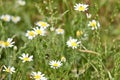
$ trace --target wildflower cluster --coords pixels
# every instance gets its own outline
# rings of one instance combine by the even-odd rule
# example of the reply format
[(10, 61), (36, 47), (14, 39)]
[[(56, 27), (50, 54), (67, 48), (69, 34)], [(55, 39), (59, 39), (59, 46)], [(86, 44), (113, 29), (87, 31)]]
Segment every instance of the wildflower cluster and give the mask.
[[(51, 70), (55, 70), (56, 73), (58, 69), (58, 74), (59, 72), (59, 68), (65, 67), (73, 64), (78, 65), (74, 62), (76, 62), (76, 59), (70, 61), (72, 62), (66, 62), (69, 61), (65, 59), (67, 59), (66, 56), (65, 56), (62, 55), (68, 51), (70, 51), (70, 53), (74, 53), (75, 50), (77, 52), (79, 48), (81, 48), (83, 42), (82, 41), (82, 40), (86, 40), (87, 35), (88, 36), (86, 32), (80, 28), (74, 33), (74, 29), (72, 30), (73, 34), (71, 35), (67, 35), (68, 37), (67, 39), (65, 38), (64, 37), (67, 32), (65, 29), (60, 26), (61, 27), (54, 27), (48, 19), (48, 22), (43, 21), (39, 21), (34, 23), (35, 25), (36, 26), (31, 29), (26, 31), (25, 35), (24, 33), (25, 38), (27, 37), (31, 43), (27, 44), (27, 41), (26, 44), (19, 48), (18, 52), (13, 51), (13, 53), (17, 53), (13, 56), (16, 57), (17, 57), (18, 60), (15, 61), (18, 62), (19, 67), (24, 67), (24, 65), (33, 65), (28, 68), (32, 70), (30, 71), (26, 71), (26, 74), (28, 74), (28, 77), (35, 80), (48, 80), (48, 78), (44, 75), (47, 75), (47, 71), (43, 72), (44, 71), (40, 69), (42, 64), (38, 64), (40, 65), (37, 67), (36, 67), (36, 63), (37, 65), (39, 61), (37, 63), (36, 59), (37, 60), (44, 58), (45, 62), (43, 63), (46, 70), (48, 70), (48, 73), (49, 75)], [(100, 24), (98, 20), (92, 19), (92, 15), (86, 12), (89, 8), (89, 5), (85, 4), (84, 4), (79, 3), (74, 6), (74, 10), (82, 13), (86, 13), (85, 18), (88, 19), (88, 23), (84, 23), (87, 24), (86, 30), (90, 28), (90, 31), (99, 29), (100, 28)], [(12, 38), (9, 38), (5, 41), (0, 40), (0, 46), (1, 48), (5, 48), (14, 47), (13, 49), (17, 50), (17, 46), (16, 48), (15, 43)], [(3, 14), (0, 18), (3, 22), (9, 22), (11, 21), (15, 23), (17, 23), (22, 19), (18, 16), (13, 16), (6, 14), (4, 16)], [(15, 67), (11, 66), (11, 64), (8, 64), (8, 66), (3, 65), (3, 71), (9, 73), (9, 75), (10, 75), (18, 71), (23, 71), (19, 69), (15, 69), (16, 65)], [(17, 0), (17, 4), (23, 6), (27, 3), (23, 0)], [(42, 43), (42, 40), (33, 39), (35, 38), (39, 38), (40, 35), (42, 39), (44, 35), (48, 37), (44, 39), (44, 46)], [(49, 59), (46, 59), (42, 56), (45, 56), (46, 52), (49, 56), (50, 55)], [(54, 56), (57, 56), (57, 58), (61, 56), (62, 56), (60, 60), (54, 59)], [(50, 35), (52, 33), (56, 35), (50, 37), (46, 35)], [(70, 75), (68, 74), (72, 72), (70, 71), (69, 71), (64, 74)], [(62, 52), (64, 53), (62, 54), (57, 54), (59, 51)], [(23, 41), (26, 40), (23, 36)], [(43, 45), (41, 50), (40, 47), (41, 45)], [(35, 69), (37, 68), (38, 71), (35, 71)], [(71, 56), (75, 58), (75, 56), (73, 55)], [(50, 67), (52, 69), (46, 69)], [(57, 48), (56, 47), (56, 46), (61, 46)], [(60, 36), (59, 38), (55, 36)], [(53, 52), (56, 53), (52, 55)], [(69, 55), (67, 55), (68, 59), (69, 57)], [(53, 40), (54, 41), (49, 41), (49, 40)], [(57, 40), (59, 40), (58, 44), (57, 41)], [(51, 53), (52, 49), (54, 51), (52, 52)], [(43, 53), (43, 55), (39, 54), (42, 53)], [(9, 55), (13, 55), (14, 54), (9, 54)], [(60, 35), (62, 35), (62, 39), (61, 37)], [(66, 68), (65, 68), (63, 72), (64, 72)], [(34, 44), (35, 42), (36, 44), (36, 45)], [(24, 52), (24, 53), (21, 52), (25, 51)], [(58, 76), (57, 76), (58, 78), (60, 77)], [(75, 34), (76, 36), (73, 35)], [(34, 43), (31, 42), (33, 41)], [(55, 47), (56, 49), (53, 48)], [(18, 74), (20, 73), (15, 73)], [(20, 75), (22, 74), (21, 72)], [(61, 79), (63, 80), (62, 77)], [(39, 44), (40, 42), (41, 44)], [(44, 47), (45, 45), (45, 49)], [(61, 47), (62, 45), (62, 49)], [(42, 50), (43, 48), (43, 52)], [(10, 52), (12, 53), (12, 51)], [(81, 20), (82, 22), (82, 19)], [(31, 49), (32, 48), (34, 49)], [(14, 62), (13, 63), (14, 65)], [(44, 73), (46, 74), (43, 74)]]
[[(84, 12), (89, 9), (88, 8), (89, 5), (79, 3), (74, 6), (75, 10), (79, 11)], [(91, 27), (92, 30), (98, 29), (100, 26), (99, 22), (95, 20), (91, 20), (93, 21), (89, 21), (88, 26)], [(86, 13), (87, 18), (91, 18), (91, 14)]]
[(46, 30), (48, 26), (49, 28), (49, 24), (45, 22), (41, 21), (40, 21), (36, 23), (37, 27), (36, 27), (29, 31), (30, 30), (27, 31), (26, 36), (27, 37), (29, 37), (27, 38), (31, 40), (38, 35), (43, 36), (47, 35), (46, 34)]
[(5, 22), (10, 22), (11, 21), (15, 23), (17, 23), (22, 19), (18, 16), (12, 16), (8, 14), (5, 14), (1, 16), (0, 19), (4, 21)]

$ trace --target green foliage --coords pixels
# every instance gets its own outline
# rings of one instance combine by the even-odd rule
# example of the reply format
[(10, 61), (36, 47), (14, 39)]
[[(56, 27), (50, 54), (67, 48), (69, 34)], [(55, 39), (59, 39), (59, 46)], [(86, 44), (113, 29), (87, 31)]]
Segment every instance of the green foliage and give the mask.
[[(120, 16), (120, 1), (118, 0), (25, 0), (27, 4), (23, 6), (19, 6), (16, 2), (18, 0), (0, 0), (0, 16), (4, 14), (7, 14), (15, 16), (20, 16), (21, 18), (20, 22), (16, 23), (16, 24), (11, 21), (9, 22), (5, 22), (1, 20), (0, 21), (0, 41), (5, 41), (9, 38), (13, 38), (13, 41), (15, 41), (15, 46), (17, 46), (17, 49), (13, 49), (16, 47), (8, 48), (4, 48), (0, 47), (0, 80), (32, 80), (30, 77), (32, 71), (36, 71), (34, 72), (41, 71), (48, 79), (49, 80), (119, 80), (120, 78), (120, 42), (120, 22), (119, 24)], [(25, 36), (27, 30), (31, 30), (36, 27), (35, 23), (38, 21), (44, 21), (49, 23), (50, 27), (48, 28), (46, 36), (38, 36), (30, 40)], [(75, 49), (69, 48), (66, 44), (66, 43), (69, 39), (70, 36), (77, 39), (81, 41), (81, 44), (79, 48)], [(52, 60), (61, 60), (62, 55), (66, 58), (66, 62), (63, 62), (62, 66), (60, 68), (56, 69), (52, 69), (48, 63)], [(84, 12), (75, 11), (73, 6), (77, 3), (89, 4), (88, 10)], [(89, 21), (93, 20), (94, 19), (100, 22), (100, 28), (96, 30), (91, 30), (88, 26)], [(29, 55), (33, 55), (33, 61), (23, 63), (19, 58), (22, 54), (23, 53), (28, 53)], [(3, 71), (4, 67), (3, 68), (4, 65), (9, 66), (14, 66), (16, 72), (12, 74), (9, 74)], [(50, 31), (51, 27), (64, 29), (65, 33), (61, 35), (56, 34), (55, 31)], [(83, 31), (83, 34), (87, 34), (87, 39), (84, 35), (80, 36), (77, 36), (76, 33), (79, 30)], [(91, 13), (92, 17), (88, 19), (86, 16), (86, 13)]]

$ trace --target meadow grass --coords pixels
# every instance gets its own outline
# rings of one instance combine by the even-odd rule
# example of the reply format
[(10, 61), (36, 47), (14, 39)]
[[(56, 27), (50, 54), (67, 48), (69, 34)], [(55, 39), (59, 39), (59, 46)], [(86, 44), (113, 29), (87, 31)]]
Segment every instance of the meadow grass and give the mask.
[[(0, 0), (0, 80), (58, 80), (120, 80), (120, 42), (120, 22), (119, 24), (120, 18), (120, 0), (22, 0), (26, 3), (18, 3), (19, 0)], [(74, 6), (79, 3), (89, 5), (87, 10), (83, 11), (75, 10)], [(15, 23), (16, 19), (7, 21), (8, 17), (3, 19), (1, 16), (7, 14), (13, 16), (19, 16), (18, 22)], [(23, 52), (24, 53), (29, 55), (27, 57), (23, 56)], [(90, 24), (92, 20), (96, 22), (95, 24)], [(35, 76), (39, 70), (39, 76)], [(45, 29), (44, 25), (48, 25), (49, 26)], [(38, 29), (42, 30), (37, 33), (37, 32)], [(92, 15), (86, 16), (87, 13)], [(32, 32), (29, 34), (30, 31), (34, 31)], [(7, 39), (11, 39), (11, 41)]]

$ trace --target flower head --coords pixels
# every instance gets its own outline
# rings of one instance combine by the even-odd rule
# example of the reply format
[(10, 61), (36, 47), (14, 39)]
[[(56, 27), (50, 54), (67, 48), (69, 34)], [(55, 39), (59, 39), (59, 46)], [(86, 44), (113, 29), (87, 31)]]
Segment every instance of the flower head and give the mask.
[(39, 21), (35, 24), (38, 26), (40, 26), (40, 27), (45, 29), (50, 26), (47, 22)]
[(9, 47), (13, 47), (15, 45), (12, 45), (16, 42), (12, 42), (13, 39), (12, 38), (8, 38), (7, 41), (3, 41), (1, 44), (2, 47), (5, 48)]
[(61, 65), (62, 67), (62, 65), (61, 61), (55, 61), (57, 60), (53, 61), (54, 60), (50, 61), (49, 66), (50, 64), (51, 68), (56, 69), (60, 67)]
[(29, 37), (27, 38), (31, 40), (36, 36), (36, 32), (32, 30), (31, 31), (27, 31), (26, 36), (27, 37)]
[(71, 36), (67, 42), (68, 47), (71, 47), (73, 49), (77, 48), (81, 42), (76, 39), (73, 39)]
[(5, 65), (3, 71), (7, 72), (11, 74), (15, 72), (15, 68), (13, 67), (8, 66), (7, 68)]
[(30, 61), (28, 62), (33, 61), (33, 56), (29, 56), (28, 54), (23, 53), (21, 58), (20, 56), (19, 58), (24, 61), (21, 62), (25, 63), (24, 62)]
[(36, 27), (35, 29), (34, 27), (34, 31), (35, 31), (37, 35), (45, 36), (46, 31), (44, 30), (46, 29)]
[(88, 5), (84, 4), (81, 4), (79, 3), (74, 6), (75, 10), (84, 12), (85, 11), (88, 9)]
[(13, 16), (12, 15), (11, 20), (15, 23), (19, 22), (21, 18), (18, 16)]
[(59, 28), (57, 29), (56, 30), (56, 34), (64, 34), (64, 29)]
[(31, 73), (31, 77), (36, 80), (47, 80), (47, 78), (43, 76), (45, 75), (43, 74), (39, 71), (37, 72), (33, 72)]
[(88, 26), (90, 26), (92, 30), (97, 29), (101, 26), (100, 25), (99, 22), (98, 22), (94, 20), (90, 21), (89, 20)]
[(2, 14), (1, 18), (3, 21), (8, 22), (11, 20), (11, 16), (7, 14), (3, 15)]

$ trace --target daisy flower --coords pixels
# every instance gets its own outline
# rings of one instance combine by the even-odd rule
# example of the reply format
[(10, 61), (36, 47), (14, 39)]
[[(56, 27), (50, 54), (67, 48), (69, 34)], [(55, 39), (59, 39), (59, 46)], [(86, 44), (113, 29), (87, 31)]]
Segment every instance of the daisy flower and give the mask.
[(15, 45), (12, 45), (16, 42), (12, 42), (13, 39), (12, 38), (8, 38), (7, 41), (3, 41), (1, 45), (3, 48), (9, 47), (13, 47)]
[(88, 26), (90, 26), (92, 30), (97, 29), (101, 26), (100, 25), (99, 22), (98, 22), (94, 20), (90, 21), (89, 20)]
[(11, 74), (15, 72), (15, 68), (13, 67), (8, 66), (7, 68), (5, 65), (3, 71), (7, 72)]
[(5, 21), (6, 22), (10, 22), (11, 18), (11, 16), (7, 14), (1, 16), (1, 20)]
[(71, 47), (73, 49), (77, 48), (81, 42), (76, 39), (73, 39), (71, 36), (67, 42), (68, 47)]
[(35, 80), (47, 80), (47, 78), (43, 76), (45, 75), (43, 74), (39, 71), (37, 72), (32, 72), (31, 74), (31, 78), (33, 78)]
[(11, 20), (15, 23), (19, 22), (21, 18), (18, 16), (13, 16), (12, 15)]
[(35, 31), (37, 35), (45, 36), (46, 31), (44, 30), (46, 29), (36, 27), (35, 29), (34, 27), (34, 31)]
[(79, 3), (75, 5), (74, 8), (75, 10), (83, 12), (87, 10), (88, 9), (88, 5), (84, 4), (81, 4)]
[(50, 60), (49, 66), (50, 64), (51, 68), (56, 69), (62, 66), (62, 65), (61, 61), (55, 61), (57, 60), (54, 61), (53, 59), (51, 62)]
[(57, 29), (56, 30), (56, 34), (64, 34), (64, 29), (59, 28)]
[(22, 61), (23, 63), (28, 61), (30, 61), (28, 62), (33, 61), (33, 56), (29, 56), (28, 54), (23, 53), (21, 57), (19, 57)]
[(36, 35), (36, 32), (32, 30), (31, 31), (27, 31), (27, 32), (25, 36), (29, 38), (28, 39), (32, 40)]
[(61, 58), (61, 62), (66, 62), (66, 59), (63, 55)]
[(23, 0), (17, 0), (17, 3), (22, 6), (23, 6), (27, 3)]
[(39, 21), (35, 24), (38, 26), (40, 26), (40, 27), (45, 29), (50, 26), (47, 22)]

